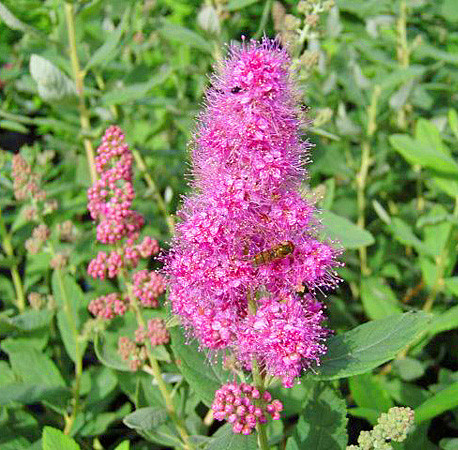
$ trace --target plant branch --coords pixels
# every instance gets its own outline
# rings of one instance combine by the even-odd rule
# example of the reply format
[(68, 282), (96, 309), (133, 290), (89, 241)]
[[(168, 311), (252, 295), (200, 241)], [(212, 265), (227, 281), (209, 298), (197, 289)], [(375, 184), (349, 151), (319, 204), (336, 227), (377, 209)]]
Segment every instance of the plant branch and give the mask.
[(2, 247), (7, 256), (13, 259), (10, 270), (16, 294), (16, 302), (19, 312), (24, 312), (25, 308), (25, 298), (24, 291), (19, 273), (17, 264), (14, 260), (14, 250), (11, 241), (10, 235), (7, 230), (5, 224), (3, 220), (1, 208), (0, 209), (0, 231), (1, 241)]
[[(159, 363), (152, 353), (151, 343), (147, 342), (146, 345), (148, 358), (151, 370), (149, 371), (153, 376), (158, 385), (160, 391), (164, 399), (166, 405), (166, 409), (169, 416), (174, 424), (182, 439), (186, 449), (192, 449), (193, 447), (190, 441), (189, 435), (183, 422), (178, 416), (170, 394), (163, 379)], [(126, 287), (132, 308), (136, 316), (137, 322), (140, 326), (146, 329), (146, 323), (144, 319), (140, 308), (133, 293), (131, 284), (126, 281), (128, 277), (125, 269), (120, 277)]]
[(67, 27), (70, 50), (70, 54), (73, 76), (75, 83), (78, 100), (81, 128), (84, 136), (83, 140), (89, 167), (92, 183), (96, 182), (97, 176), (95, 166), (94, 150), (90, 139), (86, 136), (90, 134), (90, 127), (89, 112), (86, 106), (84, 95), (84, 73), (80, 68), (80, 66), (77, 52), (75, 26), (74, 19), (74, 8), (73, 4), (65, 2), (65, 12)]

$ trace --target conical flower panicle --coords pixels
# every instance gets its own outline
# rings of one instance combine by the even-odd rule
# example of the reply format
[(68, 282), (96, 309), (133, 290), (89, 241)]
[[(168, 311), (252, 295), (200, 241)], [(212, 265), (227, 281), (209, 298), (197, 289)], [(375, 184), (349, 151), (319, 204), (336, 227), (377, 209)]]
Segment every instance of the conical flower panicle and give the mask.
[[(207, 107), (201, 118), (192, 148), (194, 183), (194, 193), (186, 199), (179, 213), (181, 219), (166, 266), (169, 278), (170, 298), (174, 312), (182, 317), (184, 325), (191, 329), (203, 347), (214, 349), (231, 348), (245, 366), (249, 369), (251, 359), (256, 358), (268, 372), (282, 378), (284, 384), (290, 386), (294, 378), (324, 351), (321, 341), (327, 332), (321, 325), (323, 317), (320, 304), (310, 294), (302, 295), (306, 286), (311, 293), (315, 288), (335, 285), (336, 250), (316, 238), (315, 207), (300, 197), (299, 186), (305, 174), (303, 163), (308, 145), (300, 139), (299, 109), (288, 70), (289, 56), (275, 41), (264, 39), (261, 43), (251, 42), (240, 47), (231, 47), (229, 56), (214, 78), (206, 99)], [(256, 300), (256, 314), (249, 312), (248, 298)]]

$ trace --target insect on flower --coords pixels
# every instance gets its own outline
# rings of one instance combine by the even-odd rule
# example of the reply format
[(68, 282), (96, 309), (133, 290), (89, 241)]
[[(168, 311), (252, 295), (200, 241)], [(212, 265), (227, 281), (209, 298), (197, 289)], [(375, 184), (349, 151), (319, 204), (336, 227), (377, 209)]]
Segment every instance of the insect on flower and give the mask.
[(293, 253), (294, 249), (294, 244), (290, 241), (285, 241), (272, 247), (257, 254), (252, 258), (252, 262), (255, 267), (259, 267), (260, 265), (269, 263), (269, 262), (281, 259)]

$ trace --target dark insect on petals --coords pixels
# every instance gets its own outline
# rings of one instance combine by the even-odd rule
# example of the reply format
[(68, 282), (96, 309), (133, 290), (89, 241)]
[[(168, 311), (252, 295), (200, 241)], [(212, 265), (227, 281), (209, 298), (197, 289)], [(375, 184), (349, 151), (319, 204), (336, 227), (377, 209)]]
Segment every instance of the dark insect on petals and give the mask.
[(241, 87), (237, 86), (236, 86), (231, 89), (231, 93), (236, 94), (240, 92), (241, 91)]

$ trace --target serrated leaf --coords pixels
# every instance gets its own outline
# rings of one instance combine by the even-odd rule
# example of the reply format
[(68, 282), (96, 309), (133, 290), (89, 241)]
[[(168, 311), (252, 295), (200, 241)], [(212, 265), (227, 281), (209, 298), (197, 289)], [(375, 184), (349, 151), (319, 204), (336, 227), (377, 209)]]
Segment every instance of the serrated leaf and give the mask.
[(369, 318), (374, 320), (379, 319), (396, 314), (402, 313), (402, 308), (398, 305), (396, 297), (390, 287), (384, 283), (382, 279), (373, 277), (363, 278), (361, 282), (361, 297), (364, 309), (366, 314)]
[(251, 450), (257, 448), (257, 442), (256, 437), (254, 434), (246, 436), (244, 435), (236, 434), (232, 431), (232, 427), (230, 424), (226, 424), (220, 428), (219, 428), (206, 448), (206, 450)]
[(346, 405), (344, 400), (340, 398), (334, 390), (328, 386), (318, 385), (315, 389), (314, 393), (300, 417), (293, 437), (300, 449), (329, 450), (340, 450), (346, 447), (348, 439), (346, 431), (347, 418), (346, 417)]
[(338, 241), (345, 249), (356, 249), (358, 248), (372, 245), (375, 241), (372, 235), (366, 230), (360, 228), (347, 219), (337, 215), (329, 211), (323, 211), (321, 215), (319, 216), (324, 226), (324, 230), (326, 237)]
[(32, 54), (30, 60), (30, 72), (37, 85), (39, 94), (42, 99), (48, 102), (57, 102), (69, 99), (76, 96), (76, 90), (74, 82), (69, 78), (58, 68), (54, 64), (42, 57), (36, 54)]
[(318, 378), (327, 380), (343, 378), (367, 372), (393, 358), (407, 345), (416, 339), (422, 332), (426, 331), (427, 325), (431, 319), (431, 315), (421, 312), (410, 312), (365, 323), (345, 333), (330, 338), (327, 342), (328, 349), (316, 370)]
[(42, 440), (43, 450), (80, 450), (80, 446), (70, 437), (66, 435), (61, 431), (57, 429), (47, 426), (45, 426), (43, 432)]
[(196, 342), (190, 343), (186, 343), (181, 327), (175, 327), (170, 330), (172, 345), (172, 350), (181, 363), (181, 367), (182, 375), (206, 405), (211, 405), (213, 400), (215, 391), (228, 381), (231, 376), (230, 373), (223, 369), (221, 361), (209, 363), (205, 353), (200, 351)]
[(458, 381), (453, 383), (440, 391), (427, 400), (425, 402), (415, 409), (415, 421), (418, 425), (425, 421), (433, 418), (441, 414), (445, 411), (458, 407)]

